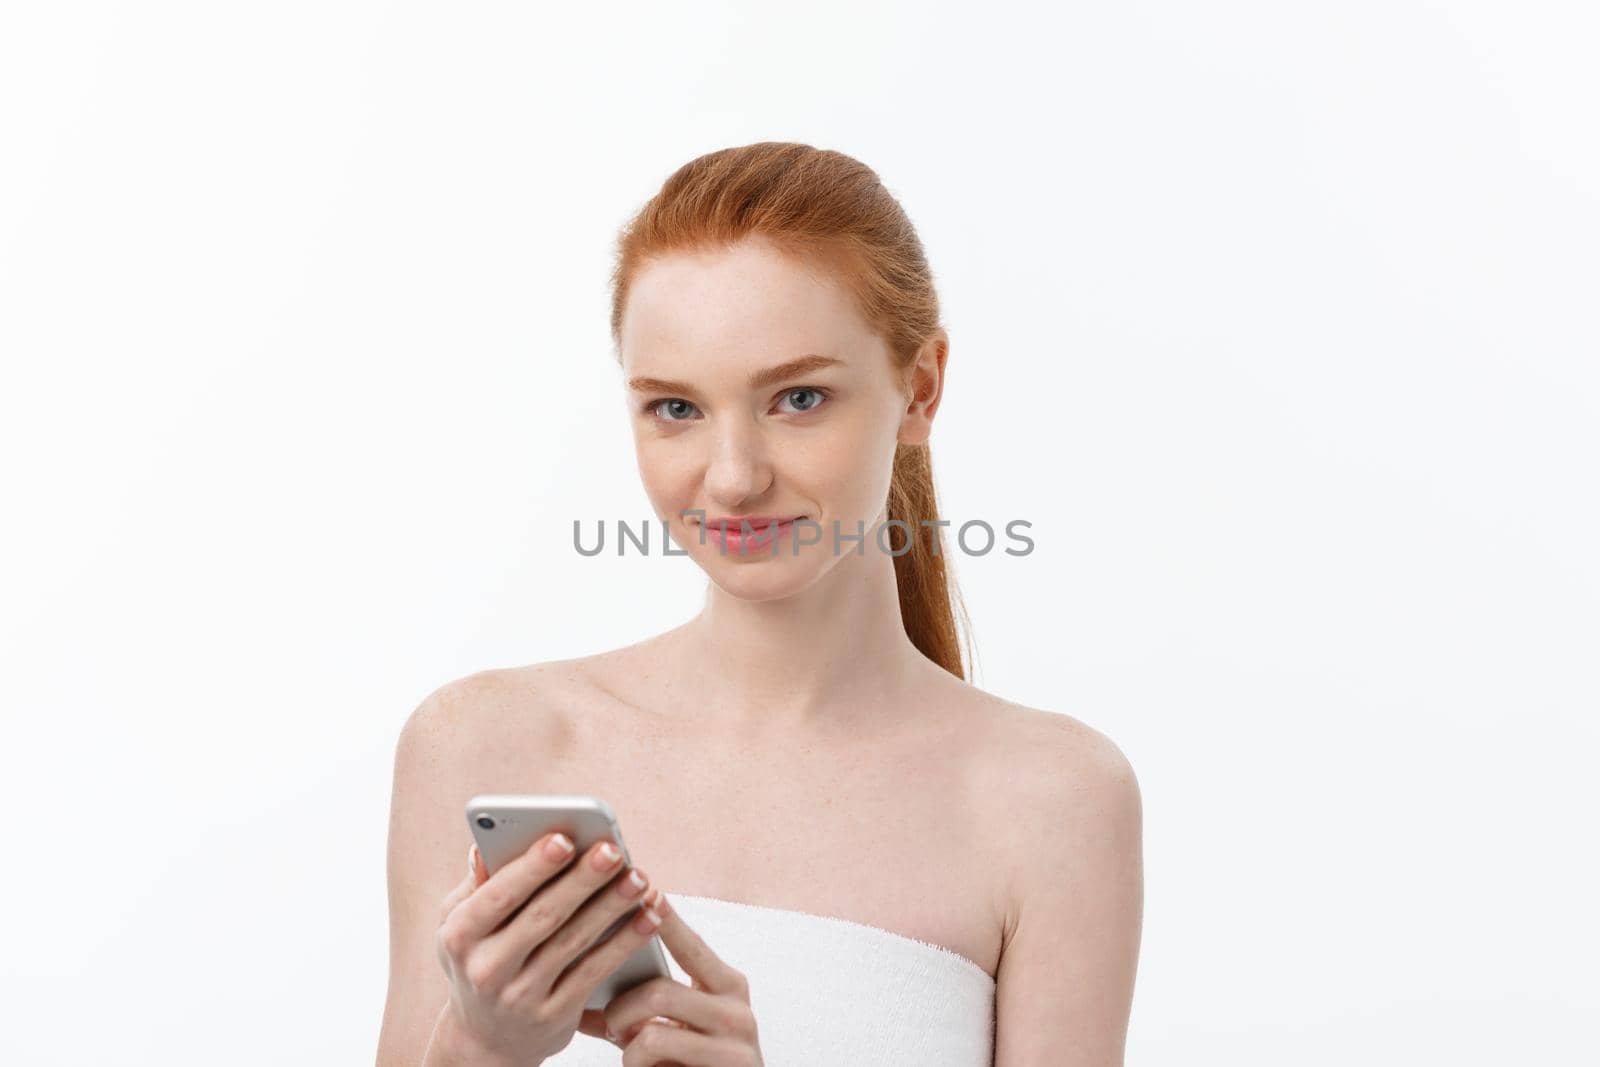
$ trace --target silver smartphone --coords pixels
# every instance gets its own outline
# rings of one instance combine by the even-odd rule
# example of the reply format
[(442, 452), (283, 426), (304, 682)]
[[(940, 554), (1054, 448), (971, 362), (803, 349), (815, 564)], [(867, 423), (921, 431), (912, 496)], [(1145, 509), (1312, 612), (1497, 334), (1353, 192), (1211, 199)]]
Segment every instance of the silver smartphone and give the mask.
[[(489, 874), (523, 853), (544, 834), (562, 831), (575, 843), (577, 857), (582, 858), (588, 849), (607, 837), (618, 845), (627, 864), (632, 863), (613, 809), (601, 798), (585, 795), (482, 795), (473, 797), (466, 806), (467, 822)], [(584, 1008), (603, 1010), (616, 995), (655, 977), (671, 977), (663, 946), (656, 935), (629, 956), (594, 989)], [(606, 939), (640, 913), (637, 903), (610, 925), (590, 947)]]

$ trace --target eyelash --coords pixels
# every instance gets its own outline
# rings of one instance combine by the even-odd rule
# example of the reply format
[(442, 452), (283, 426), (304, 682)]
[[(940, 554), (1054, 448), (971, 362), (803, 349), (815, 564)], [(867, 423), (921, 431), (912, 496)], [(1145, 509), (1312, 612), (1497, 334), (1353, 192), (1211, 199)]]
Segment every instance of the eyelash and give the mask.
[[(795, 393), (807, 392), (816, 393), (821, 399), (807, 410), (786, 413), (796, 415), (808, 415), (831, 400), (832, 391), (821, 387), (804, 386), (787, 389), (779, 397), (780, 402)], [(643, 412), (664, 423), (681, 423), (693, 420), (686, 418), (667, 418), (656, 414), (656, 409), (664, 404), (681, 398), (668, 397), (647, 401), (643, 406)]]

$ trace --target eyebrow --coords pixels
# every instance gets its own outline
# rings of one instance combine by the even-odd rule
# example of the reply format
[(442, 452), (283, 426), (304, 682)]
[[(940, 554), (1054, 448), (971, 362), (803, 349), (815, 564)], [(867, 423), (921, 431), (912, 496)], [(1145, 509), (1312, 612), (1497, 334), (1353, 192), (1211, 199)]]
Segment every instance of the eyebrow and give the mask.
[[(749, 379), (749, 388), (756, 389), (771, 386), (806, 373), (842, 363), (840, 359), (822, 355), (809, 354), (753, 373)], [(635, 377), (628, 380), (629, 389), (644, 391), (676, 393), (694, 393), (694, 387), (685, 382), (651, 377)]]

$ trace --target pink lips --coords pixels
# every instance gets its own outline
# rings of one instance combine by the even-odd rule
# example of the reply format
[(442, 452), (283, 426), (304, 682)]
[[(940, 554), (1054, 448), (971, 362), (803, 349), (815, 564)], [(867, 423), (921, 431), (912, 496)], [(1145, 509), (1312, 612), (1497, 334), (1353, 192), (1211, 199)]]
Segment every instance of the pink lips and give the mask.
[[(770, 549), (775, 539), (791, 532), (795, 521), (803, 516), (784, 518), (773, 516), (748, 516), (743, 518), (743, 527), (738, 519), (711, 519), (704, 524), (705, 539), (720, 549), (743, 553), (754, 549)], [(746, 526), (751, 531), (747, 536), (743, 530)]]

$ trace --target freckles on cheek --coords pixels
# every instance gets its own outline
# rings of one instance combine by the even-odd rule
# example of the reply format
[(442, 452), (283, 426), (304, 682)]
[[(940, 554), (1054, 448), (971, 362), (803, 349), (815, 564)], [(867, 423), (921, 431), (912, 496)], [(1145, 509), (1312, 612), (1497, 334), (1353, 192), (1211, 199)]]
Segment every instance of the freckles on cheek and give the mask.
[(878, 421), (862, 419), (840, 425), (839, 431), (819, 443), (819, 451), (826, 455), (828, 464), (835, 468), (851, 468), (863, 471), (873, 469), (883, 458), (892, 457), (895, 435), (892, 425), (886, 432), (884, 425)]
[(650, 443), (641, 443), (637, 453), (641, 480), (648, 496), (659, 511), (676, 513), (678, 509), (689, 506), (695, 495), (697, 476), (694, 464), (684, 456), (672, 454), (669, 450), (652, 447)]
[(836, 433), (820, 434), (806, 441), (805, 446), (792, 451), (785, 469), (827, 498), (826, 506), (839, 512), (870, 514), (872, 507), (870, 499), (872, 483), (878, 479), (878, 465), (892, 462), (892, 453), (886, 452), (881, 433), (873, 426), (841, 426)]
[(894, 424), (885, 433), (885, 424), (875, 419), (862, 419), (820, 445), (812, 470), (817, 477), (826, 479), (840, 498), (837, 503), (845, 509), (868, 518), (888, 494), (894, 467)]

